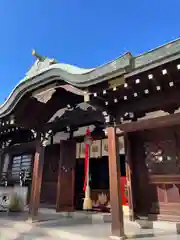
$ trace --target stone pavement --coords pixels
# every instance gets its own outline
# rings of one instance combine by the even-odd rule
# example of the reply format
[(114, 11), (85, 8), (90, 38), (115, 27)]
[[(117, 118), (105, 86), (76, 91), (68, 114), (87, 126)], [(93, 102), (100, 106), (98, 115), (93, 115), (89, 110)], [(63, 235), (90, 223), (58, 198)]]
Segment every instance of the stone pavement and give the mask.
[[(52, 221), (35, 223), (32, 224), (27, 222), (11, 220), (6, 220), (0, 219), (0, 240), (49, 240), (47, 239), (60, 240), (105, 240), (109, 239), (110, 233), (110, 223), (93, 223), (88, 219), (81, 219), (75, 220), (61, 217), (61, 219)], [(146, 229), (140, 229), (135, 223), (125, 222), (125, 227), (126, 233), (129, 239), (137, 239), (156, 240), (167, 239), (176, 240), (180, 240), (180, 236), (171, 233), (170, 231)]]

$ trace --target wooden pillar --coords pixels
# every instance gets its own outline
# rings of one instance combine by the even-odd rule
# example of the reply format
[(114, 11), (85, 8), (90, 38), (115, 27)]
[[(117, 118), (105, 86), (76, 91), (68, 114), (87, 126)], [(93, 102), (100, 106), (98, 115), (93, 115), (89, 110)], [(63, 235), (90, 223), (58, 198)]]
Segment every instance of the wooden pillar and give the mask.
[(120, 183), (120, 167), (119, 150), (119, 146), (118, 139), (116, 135), (116, 128), (114, 127), (109, 127), (107, 128), (108, 142), (108, 147), (109, 163), (109, 167), (110, 197), (111, 206), (112, 222), (112, 227), (111, 225), (112, 233), (112, 238), (119, 239), (125, 239), (124, 228), (123, 210), (122, 207), (122, 199)]
[(124, 134), (125, 150), (125, 157), (126, 173), (127, 181), (128, 199), (128, 203), (130, 211), (130, 213), (129, 217), (131, 221), (134, 221), (135, 219), (134, 206), (133, 191), (132, 174), (132, 166), (131, 151), (131, 147), (129, 137), (127, 133)]
[(40, 198), (42, 181), (43, 168), (44, 160), (44, 155), (45, 147), (39, 139), (37, 142), (35, 155), (34, 157), (34, 161), (32, 179), (31, 194), (30, 198), (29, 211), (29, 216), (30, 220), (36, 220), (38, 215), (38, 210), (40, 202)]
[(57, 193), (56, 206), (56, 210), (57, 212), (62, 211), (73, 211), (74, 209), (74, 193), (75, 185), (74, 187), (75, 179), (75, 173), (76, 153), (76, 142), (73, 140), (68, 140), (64, 141), (61, 141), (60, 146), (60, 157), (58, 174)]

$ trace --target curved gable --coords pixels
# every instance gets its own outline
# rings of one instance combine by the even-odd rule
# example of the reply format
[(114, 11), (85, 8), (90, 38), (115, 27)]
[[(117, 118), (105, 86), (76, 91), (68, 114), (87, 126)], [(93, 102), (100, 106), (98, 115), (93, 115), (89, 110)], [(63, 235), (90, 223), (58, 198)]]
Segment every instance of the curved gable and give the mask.
[(139, 56), (133, 57), (131, 53), (127, 53), (112, 61), (99, 67), (90, 69), (86, 69), (75, 66), (69, 64), (59, 63), (58, 64), (56, 60), (41, 56), (34, 51), (33, 54), (36, 58), (35, 62), (25, 76), (13, 90), (7, 99), (0, 107), (0, 117), (1, 117), (9, 113), (21, 98), (28, 92), (36, 89), (55, 80), (58, 81), (64, 82), (81, 89), (86, 88), (92, 85), (108, 80), (114, 73), (118, 76), (125, 74), (125, 77), (135, 74), (139, 71), (144, 71), (148, 69), (153, 68), (156, 63), (156, 66), (163, 64), (164, 61), (169, 62), (180, 58), (180, 38), (174, 41), (158, 48), (152, 50)]

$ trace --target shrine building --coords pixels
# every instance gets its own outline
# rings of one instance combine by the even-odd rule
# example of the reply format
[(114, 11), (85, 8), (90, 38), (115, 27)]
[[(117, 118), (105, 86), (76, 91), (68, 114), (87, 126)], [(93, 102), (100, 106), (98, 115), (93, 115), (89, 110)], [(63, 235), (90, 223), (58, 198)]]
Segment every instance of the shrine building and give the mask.
[(33, 51), (35, 62), (25, 76), (12, 91), (4, 103), (0, 105), (0, 166), (1, 186), (5, 188), (19, 184), (21, 171), (26, 170), (26, 178), (23, 185), (27, 188), (27, 203), (29, 207), (29, 215), (33, 217), (37, 216), (39, 207), (50, 207), (60, 211), (70, 211), (83, 210), (83, 200), (85, 196), (83, 188), (85, 178), (84, 174), (85, 164), (86, 144), (85, 139), (87, 127), (89, 129), (92, 141), (89, 150), (89, 167), (88, 178), (92, 203), (92, 210), (110, 212), (112, 216), (112, 235), (123, 236), (123, 205), (129, 206), (130, 219), (134, 220), (143, 218), (176, 221), (180, 221), (180, 96), (179, 92), (180, 82), (180, 39), (171, 42), (135, 57), (129, 52), (116, 59), (99, 67), (91, 69), (85, 69), (58, 62), (54, 59), (42, 56)]

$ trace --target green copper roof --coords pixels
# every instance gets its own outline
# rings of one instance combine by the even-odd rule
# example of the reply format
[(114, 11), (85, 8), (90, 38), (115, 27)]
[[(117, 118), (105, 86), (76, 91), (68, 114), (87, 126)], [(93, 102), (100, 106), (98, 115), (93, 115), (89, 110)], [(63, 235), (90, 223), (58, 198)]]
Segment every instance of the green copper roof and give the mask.
[(86, 69), (75, 66), (69, 64), (59, 63), (54, 59), (52, 59), (47, 57), (41, 56), (35, 52), (35, 50), (34, 49), (32, 54), (36, 57), (36, 61), (35, 62), (26, 74), (25, 77), (19, 82), (22, 82), (32, 78), (41, 73), (47, 71), (52, 68), (57, 68), (62, 70), (71, 74), (84, 74), (93, 70), (94, 69)]
[(179, 53), (180, 53), (180, 39), (178, 39), (174, 41), (156, 48), (144, 53), (140, 55), (135, 57), (134, 68), (138, 68), (161, 60), (168, 57), (168, 56), (173, 55)]
[[(52, 69), (60, 70), (69, 74), (68, 81), (70, 84), (74, 84), (83, 83), (85, 84), (89, 82), (90, 85), (93, 84), (93, 80), (101, 77), (107, 74), (109, 74), (115, 71), (122, 71), (122, 74), (126, 72), (126, 73), (131, 72), (135, 70), (143, 68), (146, 66), (159, 62), (161, 65), (161, 61), (171, 56), (178, 55), (180, 52), (180, 38), (174, 41), (164, 45), (142, 54), (138, 56), (134, 56), (130, 53), (127, 53), (110, 62), (96, 68), (87, 69), (78, 67), (73, 65), (63, 63), (59, 63), (55, 60), (47, 57), (43, 57), (38, 54), (34, 51), (33, 55), (37, 58), (35, 62), (28, 72), (27, 72), (25, 76), (20, 82), (21, 83), (24, 81), (29, 80), (39, 75)], [(88, 81), (92, 80), (91, 83)], [(126, 70), (124, 71), (121, 70)]]
[(35, 90), (34, 89), (52, 81), (52, 75), (56, 80), (63, 81), (79, 88), (84, 88), (107, 80), (114, 75), (118, 76), (123, 75), (126, 77), (137, 73), (141, 71), (145, 71), (147, 70), (163, 64), (180, 58), (180, 39), (171, 42), (152, 50), (138, 56), (134, 56), (129, 52), (110, 62), (96, 68), (90, 69), (86, 69), (77, 67), (69, 64), (59, 63), (54, 59), (49, 58), (41, 56), (34, 51), (33, 50), (33, 54), (36, 58), (36, 61), (30, 69), (25, 75), (25, 76), (14, 89), (6, 101), (0, 107), (0, 116), (7, 114), (25, 93), (31, 89)]

